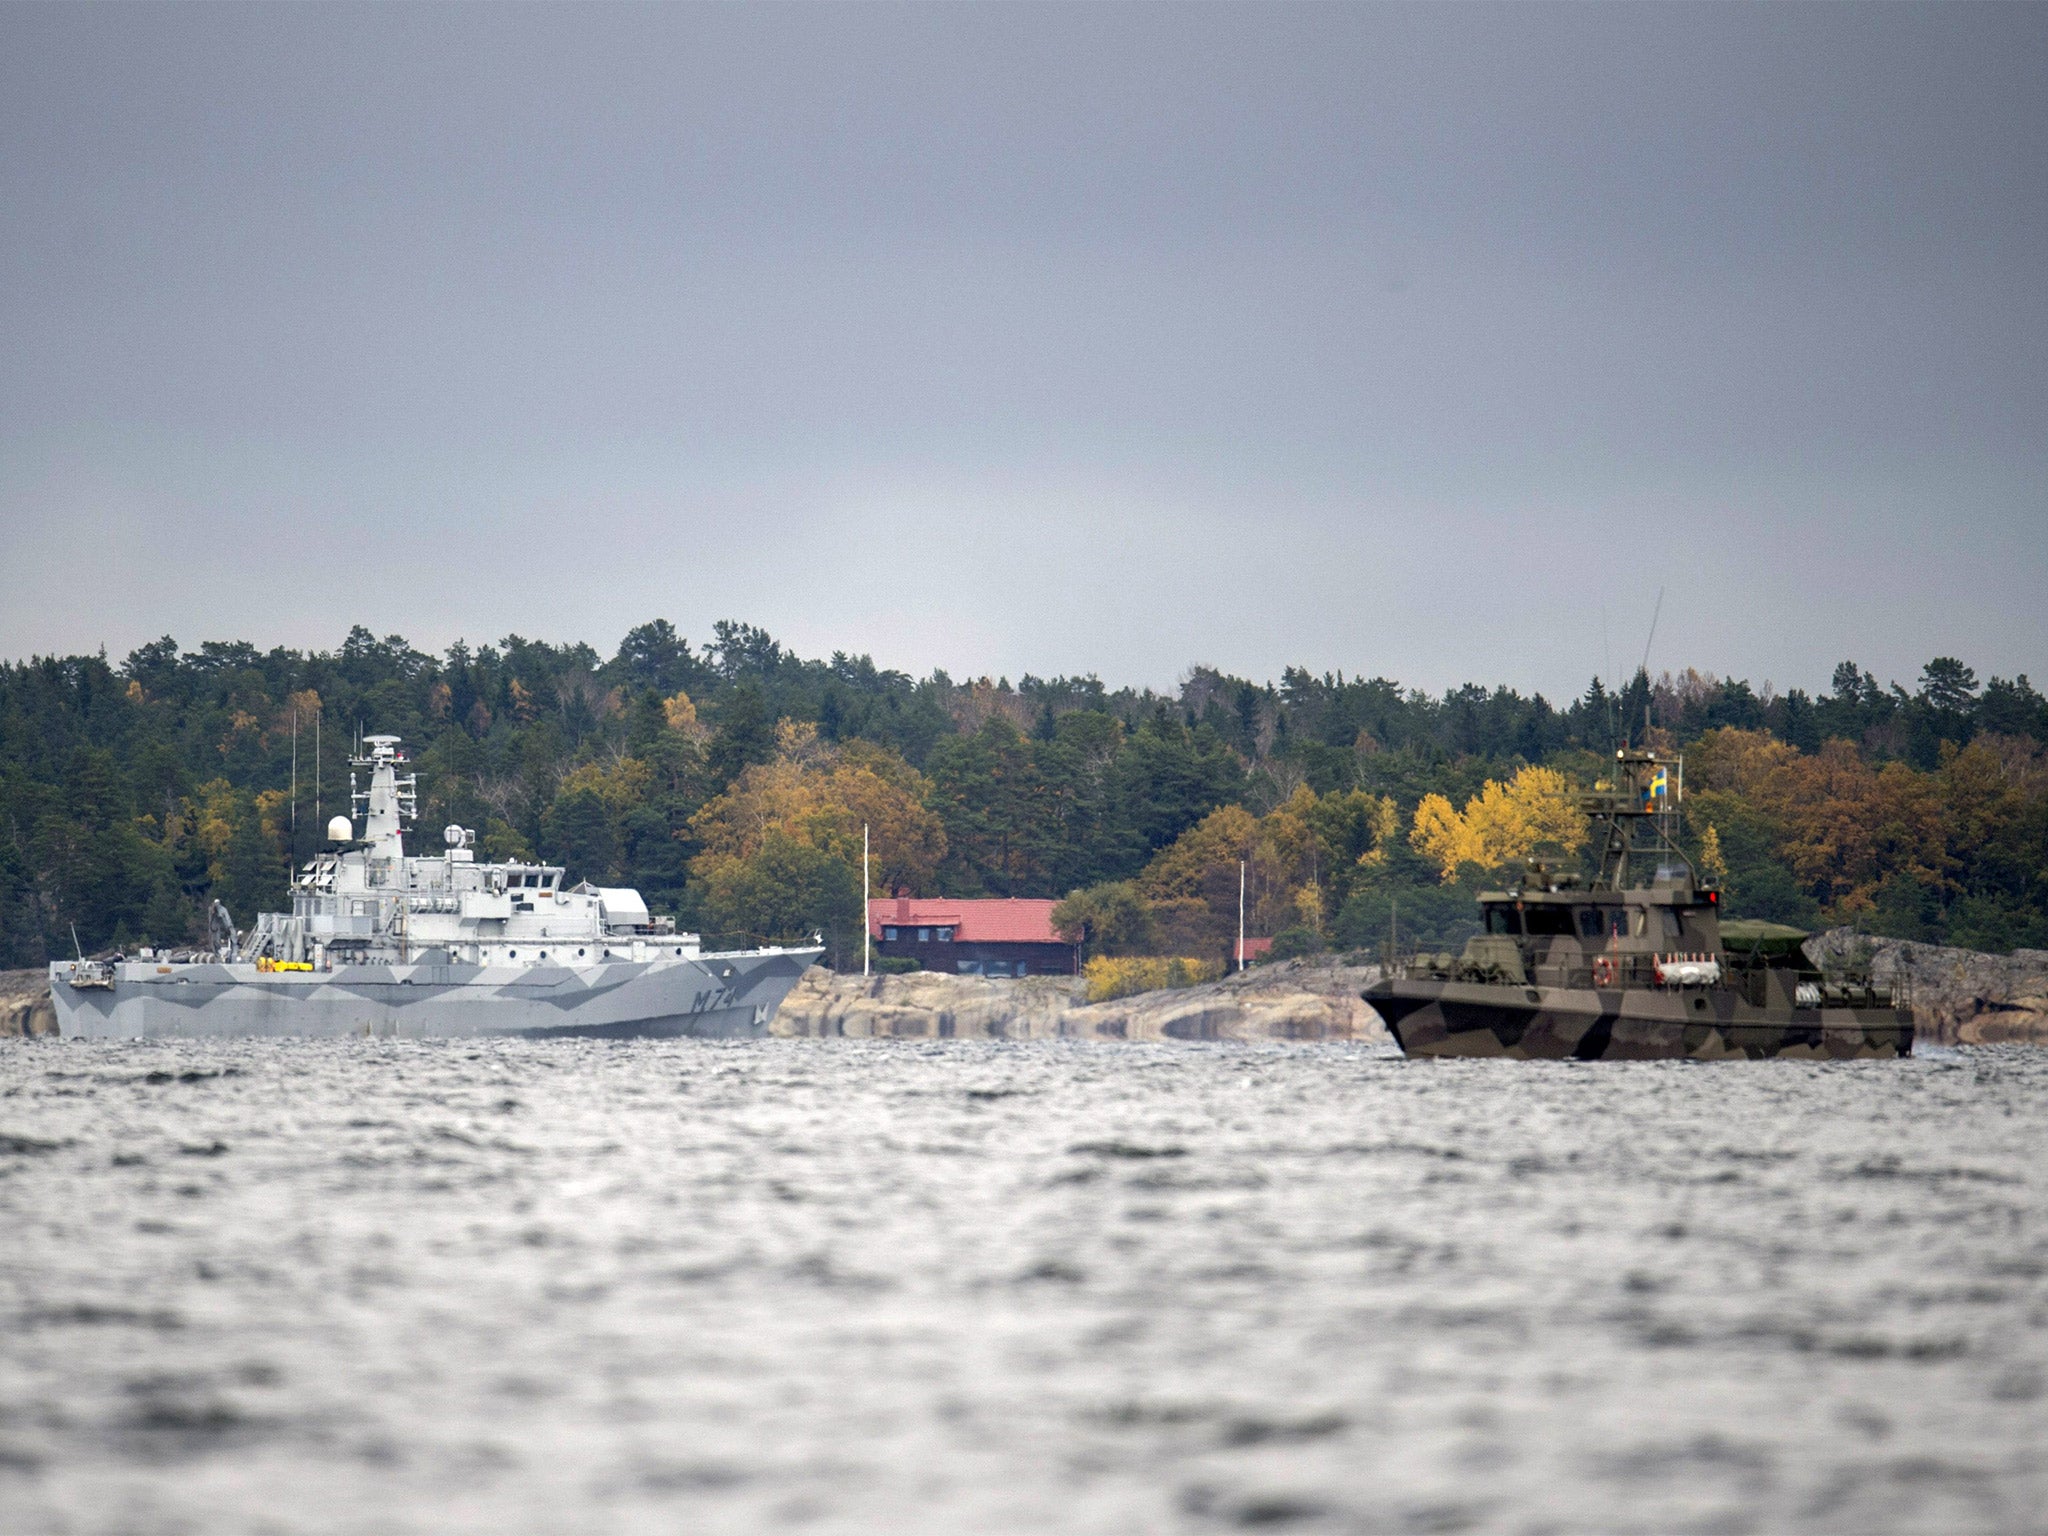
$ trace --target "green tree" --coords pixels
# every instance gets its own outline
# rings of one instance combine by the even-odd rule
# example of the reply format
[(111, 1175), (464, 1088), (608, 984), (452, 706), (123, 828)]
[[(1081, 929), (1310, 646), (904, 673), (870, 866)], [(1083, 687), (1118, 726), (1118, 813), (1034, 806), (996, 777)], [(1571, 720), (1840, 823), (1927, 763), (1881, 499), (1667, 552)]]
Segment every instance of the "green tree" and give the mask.
[(1109, 882), (1073, 892), (1055, 907), (1051, 916), (1053, 928), (1066, 942), (1082, 946), (1087, 956), (1148, 954), (1157, 941), (1157, 931), (1148, 902), (1132, 882)]
[(541, 818), (542, 848), (550, 859), (565, 866), (571, 877), (601, 883), (611, 883), (618, 854), (618, 840), (614, 831), (612, 813), (596, 790), (580, 787), (557, 797)]
[(999, 896), (1049, 895), (1053, 855), (1060, 838), (1058, 802), (1039, 769), (1033, 744), (1005, 718), (990, 718), (973, 734), (938, 743), (928, 758), (926, 770), (932, 785), (933, 803), (944, 821), (949, 852), (948, 889), (962, 893), (988, 892)]
[(1134, 867), (1168, 845), (1218, 807), (1231, 802), (1243, 785), (1243, 771), (1237, 759), (1210, 727), (1191, 731), (1167, 715), (1163, 707), (1127, 738), (1110, 767), (1108, 837), (1128, 851)]
[(268, 843), (252, 806), (237, 804), (232, 835), (222, 859), (222, 872), (216, 896), (227, 905), (238, 927), (246, 929), (253, 925), (259, 912), (284, 908), (287, 884), (282, 855)]
[(717, 722), (707, 754), (707, 765), (711, 779), (720, 787), (731, 783), (747, 766), (770, 761), (775, 755), (774, 725), (758, 687), (747, 685), (738, 688), (719, 708)]
[(858, 939), (862, 910), (858, 871), (838, 856), (777, 829), (771, 829), (751, 854), (700, 860), (699, 907), (707, 930), (728, 940), (752, 944), (803, 944), (815, 933), (824, 936), (834, 966), (843, 965)]

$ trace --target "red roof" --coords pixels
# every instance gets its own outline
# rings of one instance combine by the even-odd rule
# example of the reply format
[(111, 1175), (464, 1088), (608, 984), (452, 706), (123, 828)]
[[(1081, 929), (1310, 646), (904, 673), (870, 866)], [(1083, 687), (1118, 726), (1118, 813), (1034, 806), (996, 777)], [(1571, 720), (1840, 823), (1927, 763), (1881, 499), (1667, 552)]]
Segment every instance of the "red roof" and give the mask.
[(1247, 961), (1259, 960), (1267, 956), (1271, 950), (1273, 942), (1272, 937), (1248, 937), (1243, 940), (1242, 958)]
[(991, 899), (969, 900), (895, 897), (869, 901), (870, 932), (880, 939), (884, 923), (893, 926), (952, 926), (955, 942), (1033, 943), (1052, 944), (1063, 942), (1052, 928), (1051, 915), (1057, 902), (1047, 899)]

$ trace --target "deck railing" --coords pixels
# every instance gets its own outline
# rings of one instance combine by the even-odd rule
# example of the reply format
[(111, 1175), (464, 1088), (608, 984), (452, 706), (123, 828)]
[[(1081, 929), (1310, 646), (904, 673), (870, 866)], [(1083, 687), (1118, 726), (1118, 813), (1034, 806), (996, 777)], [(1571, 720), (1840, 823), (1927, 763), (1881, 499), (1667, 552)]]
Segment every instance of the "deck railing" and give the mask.
[[(1710, 982), (1668, 979), (1675, 969), (1669, 962), (1691, 960), (1690, 956), (1633, 954), (1588, 957), (1561, 964), (1540, 963), (1528, 969), (1522, 982), (1496, 971), (1474, 972), (1456, 953), (1420, 951), (1387, 961), (1384, 974), (1405, 979), (1486, 981), (1571, 990), (1645, 989), (1678, 992), (1731, 989), (1753, 1006), (1763, 1006), (1771, 1000), (1773, 968), (1734, 953), (1708, 957), (1719, 961), (1718, 975)], [(1902, 972), (1884, 981), (1802, 981), (1788, 1000), (1798, 1007), (1913, 1007), (1912, 977)]]

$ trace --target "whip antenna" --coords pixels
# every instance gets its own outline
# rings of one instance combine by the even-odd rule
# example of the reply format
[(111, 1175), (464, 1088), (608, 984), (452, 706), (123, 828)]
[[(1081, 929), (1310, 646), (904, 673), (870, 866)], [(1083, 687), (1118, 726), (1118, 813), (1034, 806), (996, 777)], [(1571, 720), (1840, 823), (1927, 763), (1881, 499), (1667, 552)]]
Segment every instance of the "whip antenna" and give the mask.
[(1653, 612), (1653, 618), (1646, 641), (1642, 662), (1639, 670), (1644, 677), (1646, 686), (1644, 723), (1645, 727), (1645, 738), (1644, 745), (1647, 746), (1647, 736), (1651, 720), (1651, 698), (1647, 668), (1647, 662), (1658, 621), (1661, 615), (1661, 605), (1665, 590), (1660, 584)]

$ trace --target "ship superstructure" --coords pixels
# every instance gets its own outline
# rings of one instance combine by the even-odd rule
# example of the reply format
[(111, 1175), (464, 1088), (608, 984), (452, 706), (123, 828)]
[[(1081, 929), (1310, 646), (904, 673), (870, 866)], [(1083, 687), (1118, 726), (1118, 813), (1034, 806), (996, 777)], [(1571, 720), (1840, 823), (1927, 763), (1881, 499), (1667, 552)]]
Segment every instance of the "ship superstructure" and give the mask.
[(352, 764), (369, 775), (366, 788), (350, 787), (362, 824), (337, 816), (327, 830), (334, 850), (319, 854), (294, 877), (290, 913), (264, 913), (242, 934), (216, 903), (210, 953), (53, 963), (50, 980), (61, 1034), (111, 1036), (332, 1035), (439, 1036), (494, 1034), (607, 1037), (759, 1034), (821, 946), (704, 953), (698, 936), (651, 915), (637, 890), (569, 883), (562, 865), (477, 859), (473, 831), (450, 825), (438, 856), (408, 856), (404, 828), (416, 811), (416, 781), (396, 736), (371, 735)]

